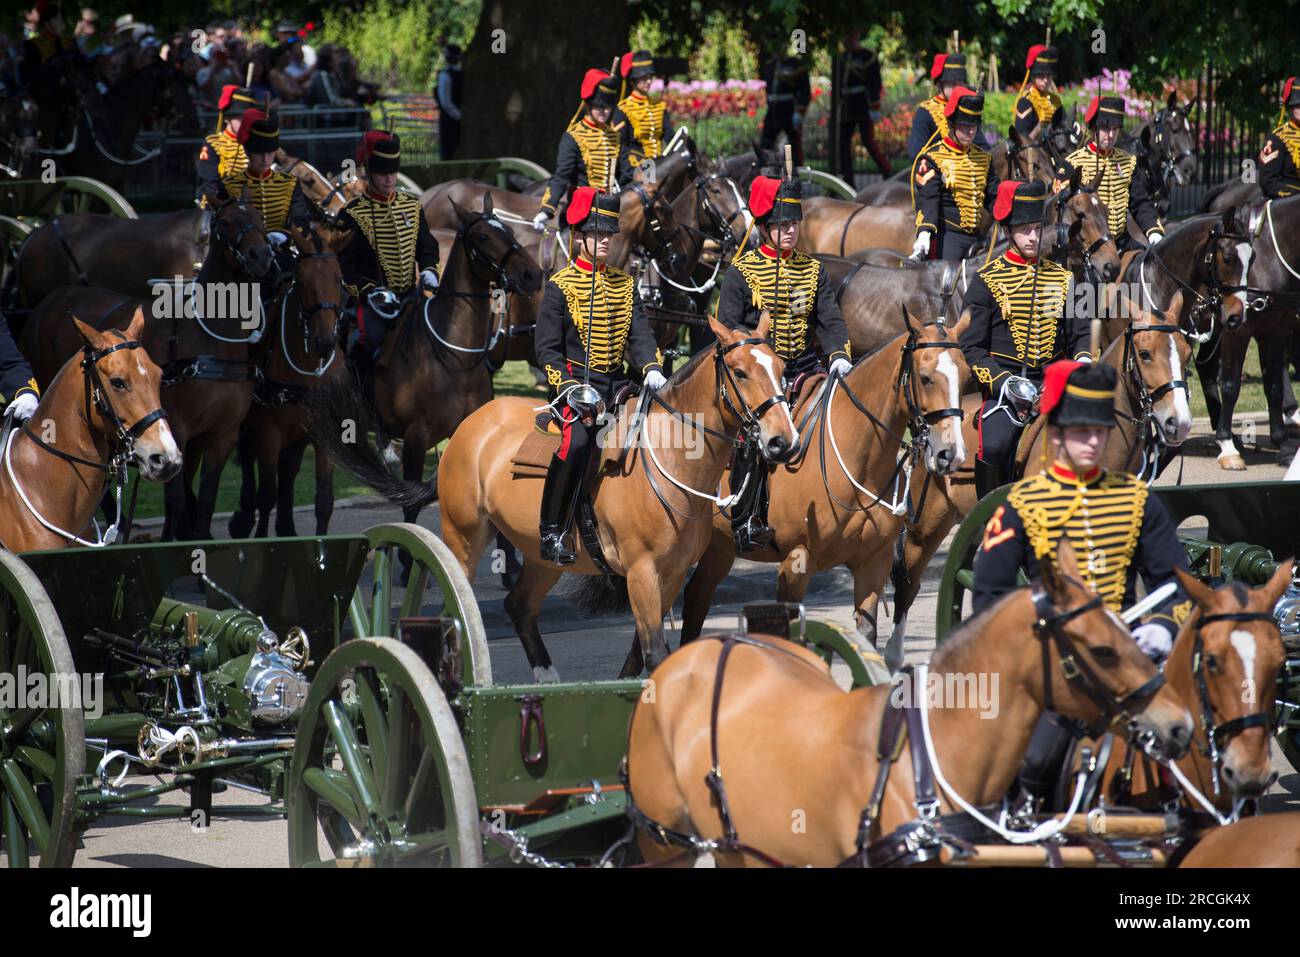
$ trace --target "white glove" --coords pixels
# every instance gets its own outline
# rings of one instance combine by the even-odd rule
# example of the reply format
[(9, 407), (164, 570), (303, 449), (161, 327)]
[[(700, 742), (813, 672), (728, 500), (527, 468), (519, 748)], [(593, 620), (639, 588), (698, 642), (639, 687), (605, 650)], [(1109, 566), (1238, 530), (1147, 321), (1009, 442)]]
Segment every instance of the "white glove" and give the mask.
[(1076, 361), (1089, 364), (1094, 361), (1093, 356), (1089, 353), (1083, 353), (1077, 357)]
[(420, 282), (424, 289), (431, 290), (436, 290), (439, 285), (439, 278), (435, 269), (424, 269), (420, 274)]
[(549, 214), (545, 211), (541, 211), (533, 218), (532, 223), (534, 230), (540, 233), (544, 231), (547, 223), (550, 218)]
[(1158, 243), (1163, 239), (1163, 233), (1153, 230), (1147, 234), (1148, 243), (1153, 246)]
[(12, 400), (6, 408), (5, 413), (6, 417), (12, 415), (16, 423), (25, 422), (31, 418), (40, 403), (37, 396), (30, 392), (23, 392)]
[(1140, 649), (1149, 657), (1158, 662), (1168, 656), (1172, 648), (1172, 639), (1167, 629), (1156, 623), (1147, 623), (1139, 625), (1132, 629), (1132, 634)]
[(849, 360), (840, 357), (832, 361), (829, 368), (829, 372), (832, 377), (842, 377), (848, 374), (852, 370), (852, 365)]
[(931, 234), (928, 231), (918, 234), (914, 243), (910, 257), (912, 260), (919, 261), (927, 257), (931, 246)]
[(651, 391), (657, 391), (665, 385), (667, 380), (663, 373), (657, 370), (652, 369), (644, 377), (644, 386)]
[(272, 230), (267, 233), (267, 238), (269, 243), (275, 246), (283, 245), (289, 241), (289, 237), (287, 233), (281, 230)]

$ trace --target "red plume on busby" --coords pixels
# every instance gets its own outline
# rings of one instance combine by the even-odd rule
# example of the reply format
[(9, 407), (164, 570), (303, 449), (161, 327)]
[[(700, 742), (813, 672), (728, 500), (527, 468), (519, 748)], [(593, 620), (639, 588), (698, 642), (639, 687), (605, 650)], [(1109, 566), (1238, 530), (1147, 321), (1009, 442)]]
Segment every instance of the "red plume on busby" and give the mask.
[(587, 186), (575, 189), (569, 202), (565, 215), (567, 223), (571, 226), (575, 226), (586, 221), (589, 215), (597, 192), (595, 188)]
[(1016, 188), (1023, 184), (1019, 181), (1007, 180), (1000, 183), (998, 187), (993, 212), (994, 219), (999, 222), (1005, 219), (1010, 215), (1013, 205)]
[(267, 115), (261, 110), (255, 108), (251, 108), (244, 111), (240, 128), (236, 136), (237, 141), (242, 145), (247, 143), (252, 130), (253, 124), (258, 121), (267, 119)]
[(750, 188), (749, 207), (751, 214), (757, 219), (762, 219), (772, 210), (781, 180), (777, 178), (762, 176), (758, 176), (753, 181)]
[(629, 51), (621, 56), (620, 63), (620, 76), (627, 78), (632, 66), (633, 53)]
[(935, 55), (930, 72), (930, 76), (932, 80), (938, 80), (942, 74), (948, 54), (944, 53), (940, 53)]
[(1075, 370), (1083, 367), (1084, 363), (1072, 360), (1059, 360), (1045, 367), (1043, 384), (1040, 400), (1040, 414), (1047, 415), (1060, 403), (1070, 376)]

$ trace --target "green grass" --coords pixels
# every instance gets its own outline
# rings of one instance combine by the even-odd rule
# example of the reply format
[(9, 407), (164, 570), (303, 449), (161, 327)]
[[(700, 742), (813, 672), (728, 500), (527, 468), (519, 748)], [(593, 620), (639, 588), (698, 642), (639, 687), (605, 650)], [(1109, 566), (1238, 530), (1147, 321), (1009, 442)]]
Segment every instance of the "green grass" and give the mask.
[[(506, 363), (494, 378), (495, 394), (539, 398), (542, 394), (534, 389), (535, 379), (524, 361), (512, 361)], [(233, 454), (222, 474), (215, 511), (219, 513), (237, 510), (241, 481), (241, 469)], [(294, 490), (294, 505), (311, 505), (315, 496), (315, 451), (309, 446), (304, 455)], [(163, 486), (154, 483), (140, 482), (136, 513), (136, 519), (160, 517), (164, 514)], [(334, 487), (336, 500), (351, 497), (374, 497), (375, 493), (345, 470), (340, 468), (335, 470)], [(426, 460), (425, 475), (432, 475), (440, 452), (445, 445), (445, 440), (436, 452), (431, 450)], [(123, 510), (129, 506), (130, 485), (124, 492)], [(305, 525), (300, 518), (298, 531), (311, 530), (310, 521)]]
[[(1252, 346), (1248, 351), (1244, 366), (1242, 386), (1239, 400), (1234, 411), (1239, 414), (1243, 413), (1262, 412), (1267, 410), (1267, 402), (1263, 388), (1257, 349)], [(1203, 392), (1199, 381), (1188, 381), (1191, 388), (1191, 408), (1193, 416), (1203, 416), (1207, 415)]]

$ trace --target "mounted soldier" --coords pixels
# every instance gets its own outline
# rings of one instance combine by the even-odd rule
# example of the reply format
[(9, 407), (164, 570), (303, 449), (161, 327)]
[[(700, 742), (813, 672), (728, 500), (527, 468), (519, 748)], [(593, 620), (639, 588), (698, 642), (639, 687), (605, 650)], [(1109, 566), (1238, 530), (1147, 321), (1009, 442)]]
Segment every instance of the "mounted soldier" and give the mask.
[(944, 53), (935, 56), (929, 75), (937, 91), (930, 97), (920, 103), (914, 116), (907, 146), (908, 154), (919, 159), (924, 151), (935, 142), (949, 135), (947, 119), (945, 112), (949, 98), (957, 88), (969, 88), (969, 83), (965, 56), (959, 53), (949, 54)]
[(0, 400), (7, 402), (3, 415), (7, 419), (12, 417), (16, 425), (31, 419), (39, 403), (39, 389), (33, 370), (16, 345), (4, 315), (0, 312)]
[(220, 182), (223, 177), (243, 171), (247, 164), (247, 155), (239, 135), (242, 118), (245, 111), (257, 107), (260, 102), (249, 89), (230, 84), (225, 86), (218, 101), (218, 116), (217, 131), (206, 137), (198, 155), (197, 168), (198, 187), (196, 194), (203, 206), (203, 196), (206, 191)]
[(624, 81), (632, 86), (627, 95), (619, 101), (612, 124), (620, 130), (621, 146), (630, 172), (639, 166), (644, 159), (653, 159), (661, 156), (665, 146), (672, 137), (674, 128), (663, 101), (654, 101), (649, 98), (650, 88), (656, 76), (654, 62), (649, 51), (642, 50), (624, 54), (620, 62), (620, 71)]
[(975, 465), (976, 490), (980, 498), (1009, 480), (1021, 431), (1030, 421), (1047, 364), (1067, 355), (1088, 362), (1089, 318), (1074, 300), (1073, 274), (1066, 268), (1039, 256), (1046, 197), (1045, 183), (1008, 181), (999, 184), (993, 217), (1004, 227), (1010, 244), (1004, 255), (982, 267), (971, 282), (964, 302), (972, 317), (960, 343), (985, 399), (978, 411), (980, 446)]
[(1014, 109), (1014, 127), (1017, 132), (1031, 140), (1038, 141), (1043, 130), (1050, 126), (1056, 111), (1062, 108), (1060, 95), (1056, 90), (1054, 81), (1059, 55), (1057, 48), (1041, 44), (1030, 46), (1026, 60), (1026, 73)]
[(811, 88), (806, 66), (798, 56), (773, 57), (762, 69), (761, 76), (766, 88), (766, 110), (760, 136), (760, 146), (764, 149), (771, 149), (775, 146), (778, 134), (784, 132), (793, 152), (794, 164), (800, 167), (803, 163), (802, 130), (807, 110), (811, 100)]
[(1057, 175), (1067, 180), (1074, 169), (1081, 170), (1083, 181), (1092, 182), (1101, 170), (1096, 196), (1107, 206), (1109, 230), (1121, 252), (1142, 246), (1128, 233), (1127, 220), (1129, 212), (1152, 245), (1163, 239), (1164, 227), (1149, 191), (1147, 177), (1137, 174), (1137, 157), (1115, 145), (1122, 132), (1125, 109), (1123, 97), (1093, 97), (1085, 116), (1085, 121), (1092, 133), (1090, 141), (1067, 157), (1067, 168)]
[(353, 198), (339, 214), (340, 228), (352, 231), (351, 239), (338, 256), (346, 288), (357, 300), (357, 330), (349, 349), (363, 377), (378, 357), (386, 335), (402, 311), (404, 300), (414, 299), (423, 290), (438, 289), (439, 246), (427, 227), (419, 197), (397, 190), (397, 174), (400, 168), (400, 137), (387, 131), (368, 131), (357, 153), (357, 164), (366, 170), (367, 191)]
[(849, 35), (843, 60), (841, 114), (839, 125), (839, 173), (847, 182), (852, 183), (853, 175), (851, 139), (854, 131), (858, 131), (862, 145), (869, 153), (886, 179), (892, 175), (891, 165), (875, 139), (874, 125), (880, 114), (883, 90), (880, 62), (876, 51), (864, 48), (860, 44), (860, 32), (854, 29)]
[[(748, 205), (760, 230), (761, 245), (736, 258), (724, 278), (717, 311), (719, 322), (733, 329), (756, 330), (764, 310), (770, 313), (769, 339), (776, 354), (785, 361), (785, 378), (795, 396), (808, 376), (825, 371), (817, 346), (825, 353), (831, 376), (842, 376), (851, 369), (849, 336), (822, 262), (795, 250), (802, 219), (801, 184), (797, 179), (758, 176), (751, 185)], [(740, 446), (731, 469), (731, 491), (746, 490), (732, 512), (732, 528), (739, 551), (748, 551), (770, 543), (773, 532), (767, 524), (767, 463), (759, 463), (759, 449), (752, 442)]]
[(546, 285), (534, 335), (538, 360), (546, 374), (561, 425), (561, 442), (548, 471), (541, 500), (540, 549), (542, 560), (564, 566), (576, 563), (576, 552), (565, 540), (579, 486), (588, 471), (602, 408), (615, 412), (619, 391), (630, 383), (624, 364), (634, 366), (647, 389), (658, 390), (666, 381), (652, 331), (642, 309), (632, 276), (604, 263), (610, 238), (619, 232), (619, 200), (617, 195), (579, 186), (567, 206), (565, 219), (581, 242), (572, 264), (552, 275)]
[(984, 94), (958, 86), (945, 103), (944, 118), (950, 132), (926, 149), (916, 161), (913, 180), (917, 233), (911, 256), (916, 262), (925, 258), (956, 261), (963, 259), (980, 237), (981, 212), (992, 205), (997, 191), (989, 180), (990, 154), (975, 144), (984, 107)]
[(1296, 82), (1297, 77), (1291, 77), (1286, 81), (1282, 98), (1283, 116), (1282, 121), (1266, 139), (1259, 157), (1259, 186), (1268, 199), (1281, 199), (1300, 192), (1300, 86)]
[(619, 90), (618, 81), (608, 72), (594, 68), (588, 70), (581, 84), (581, 106), (560, 138), (555, 169), (541, 200), (541, 210), (533, 219), (533, 228), (541, 233), (571, 190), (588, 186), (602, 190), (613, 190), (617, 184), (610, 178), (619, 179), (624, 164), (621, 145), (621, 130), (614, 125), (613, 118)]
[[(1085, 583), (1116, 614), (1133, 605), (1139, 576), (1149, 595), (1170, 583), (1175, 586), (1130, 628), (1140, 648), (1158, 662), (1168, 655), (1180, 627), (1193, 608), (1174, 571), (1188, 571), (1187, 557), (1177, 538), (1175, 525), (1157, 496), (1151, 495), (1145, 482), (1126, 472), (1113, 472), (1099, 467), (1115, 420), (1116, 370), (1105, 364), (1061, 361), (1046, 367), (1039, 413), (1046, 415), (1052, 463), (1048, 471), (1017, 482), (989, 520), (974, 564), (973, 609), (976, 614), (1019, 587), (1018, 572), (1037, 579), (1042, 561), (1052, 561), (1062, 537), (1074, 548)], [(1021, 785), (1036, 799), (1050, 799), (1072, 739), (1084, 733), (1078, 724), (1048, 711), (1034, 730), (1020, 777)]]

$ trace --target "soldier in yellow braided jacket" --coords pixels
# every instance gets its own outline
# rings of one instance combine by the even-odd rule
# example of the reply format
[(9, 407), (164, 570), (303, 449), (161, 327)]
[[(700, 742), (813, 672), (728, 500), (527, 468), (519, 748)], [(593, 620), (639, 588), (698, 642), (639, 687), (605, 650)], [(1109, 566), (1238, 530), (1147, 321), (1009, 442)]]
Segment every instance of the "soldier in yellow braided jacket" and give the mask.
[[(1142, 578), (1148, 594), (1172, 582), (1176, 589), (1131, 628), (1140, 647), (1157, 662), (1168, 655), (1178, 630), (1193, 608), (1174, 571), (1189, 568), (1168, 512), (1140, 479), (1125, 472), (1112, 472), (1099, 467), (1114, 420), (1115, 370), (1106, 364), (1065, 361), (1053, 363), (1046, 371), (1040, 409), (1047, 417), (1047, 437), (1053, 462), (1047, 472), (1017, 482), (989, 520), (974, 564), (973, 610), (977, 614), (1017, 588), (1021, 570), (1032, 580), (1039, 575), (1041, 561), (1052, 561), (1062, 537), (1071, 542), (1086, 584), (1098, 593), (1110, 610), (1117, 613), (1135, 603), (1137, 578)], [(1034, 730), (1020, 774), (1021, 785), (1035, 798), (1050, 799), (1072, 736), (1082, 732), (1072, 721), (1048, 711)]]
[(993, 204), (996, 185), (990, 181), (990, 154), (975, 144), (984, 107), (984, 94), (959, 86), (945, 104), (945, 112), (950, 131), (921, 154), (915, 165), (913, 189), (915, 199), (917, 235), (910, 258), (917, 261), (925, 258), (957, 261), (963, 259), (980, 237), (982, 212)]
[(1042, 130), (1051, 125), (1052, 119), (1057, 110), (1061, 108), (1061, 99), (1055, 88), (1054, 80), (1059, 56), (1057, 48), (1039, 44), (1031, 47), (1026, 58), (1026, 76), (1021, 95), (1017, 100), (1014, 109), (1014, 127), (1021, 135), (1034, 140), (1039, 140)]
[(621, 140), (621, 132), (615, 123), (614, 112), (619, 90), (618, 81), (605, 70), (588, 69), (580, 89), (582, 102), (578, 115), (561, 136), (554, 171), (541, 200), (541, 209), (533, 219), (533, 228), (540, 233), (573, 189), (589, 186), (601, 190), (612, 190), (615, 184), (611, 179), (611, 168), (614, 180), (626, 179), (622, 174), (626, 161)]
[(232, 173), (242, 171), (247, 164), (247, 155), (239, 138), (239, 133), (244, 112), (255, 107), (259, 102), (250, 90), (232, 84), (224, 86), (218, 102), (218, 130), (206, 137), (197, 159), (197, 187), (196, 196), (202, 198), (209, 188), (223, 177)]
[(1279, 199), (1300, 193), (1300, 85), (1296, 81), (1297, 77), (1290, 77), (1285, 84), (1282, 100), (1286, 116), (1284, 120), (1267, 138), (1259, 156), (1259, 184), (1265, 196), (1271, 199)]
[(651, 100), (649, 96), (650, 88), (656, 75), (654, 61), (649, 51), (642, 50), (624, 54), (621, 60), (620, 71), (625, 81), (632, 86), (627, 95), (618, 102), (612, 124), (620, 130), (621, 144), (627, 164), (626, 176), (645, 159), (653, 159), (662, 155), (664, 148), (673, 136), (674, 128), (664, 102)]

